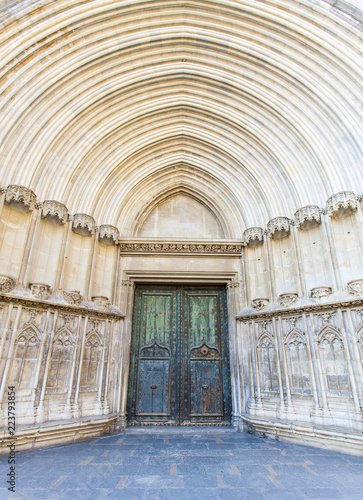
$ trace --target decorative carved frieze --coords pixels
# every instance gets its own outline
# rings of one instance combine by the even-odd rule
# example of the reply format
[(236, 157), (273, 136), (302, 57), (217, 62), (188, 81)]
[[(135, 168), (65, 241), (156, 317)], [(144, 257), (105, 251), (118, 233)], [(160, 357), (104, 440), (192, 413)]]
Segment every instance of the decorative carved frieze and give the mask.
[(81, 291), (67, 291), (69, 292), (64, 292), (64, 298), (68, 304), (80, 305), (82, 301), (82, 296), (80, 292)]
[(82, 213), (78, 213), (73, 216), (72, 230), (76, 233), (85, 236), (89, 236), (95, 233), (95, 220), (91, 216)]
[(348, 292), (351, 294), (356, 295), (363, 295), (363, 279), (358, 279), (360, 280), (354, 280), (347, 283)]
[(100, 241), (105, 244), (110, 245), (117, 244), (119, 235), (119, 231), (118, 230), (115, 226), (109, 225), (101, 225), (99, 228), (99, 232), (98, 236), (99, 240)]
[(251, 305), (254, 309), (258, 311), (264, 309), (269, 303), (269, 299), (265, 298), (257, 298), (252, 300)]
[(29, 285), (32, 295), (37, 298), (43, 300), (45, 300), (49, 298), (51, 290), (51, 288), (49, 285), (38, 283), (30, 283)]
[(36, 207), (36, 196), (34, 192), (28, 188), (23, 186), (15, 185), (9, 185), (6, 189), (4, 203), (14, 208), (20, 209), (22, 211), (29, 212), (33, 211)]
[(45, 219), (49, 217), (56, 220), (60, 224), (65, 224), (68, 220), (68, 211), (65, 205), (61, 203), (54, 200), (47, 200), (42, 203), (42, 208), (41, 217)]
[(290, 232), (290, 224), (291, 222), (289, 218), (285, 217), (278, 217), (269, 221), (267, 225), (267, 235), (274, 239), (281, 239), (288, 236)]
[(244, 245), (246, 245), (252, 247), (257, 245), (263, 242), (264, 234), (264, 230), (260, 227), (253, 227), (246, 229), (243, 234), (243, 241)]
[(319, 207), (313, 205), (309, 205), (301, 208), (295, 212), (295, 226), (302, 230), (310, 229), (318, 226), (321, 222), (321, 215)]
[(283, 307), (287, 307), (293, 305), (298, 299), (298, 294), (296, 293), (282, 293), (284, 294), (280, 294), (278, 300), (279, 300), (279, 304)]
[(357, 208), (357, 201), (356, 197), (354, 193), (350, 191), (343, 191), (345, 192), (340, 192), (330, 197), (327, 201), (327, 212), (330, 217), (338, 219), (352, 214)]
[(242, 244), (203, 244), (195, 243), (197, 244), (185, 243), (121, 243), (120, 248), (120, 253), (193, 253), (216, 254), (240, 254), (242, 249)]
[(4, 293), (8, 293), (15, 287), (16, 281), (16, 280), (10, 277), (2, 275), (0, 275), (0, 292)]
[(100, 296), (93, 296), (92, 299), (92, 301), (96, 306), (104, 308), (109, 306), (110, 304), (108, 297)]
[(322, 287), (317, 287), (313, 288), (310, 290), (311, 296), (312, 298), (317, 299), (321, 299), (326, 297), (332, 294), (332, 288), (328, 286), (320, 286)]

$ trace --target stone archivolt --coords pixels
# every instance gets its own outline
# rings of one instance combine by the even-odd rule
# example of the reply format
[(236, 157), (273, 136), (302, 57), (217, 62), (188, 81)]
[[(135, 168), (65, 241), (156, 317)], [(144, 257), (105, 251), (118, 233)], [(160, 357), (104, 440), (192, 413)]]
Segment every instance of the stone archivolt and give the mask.
[[(134, 280), (236, 283), (228, 291), (232, 379), (236, 381), (234, 392), (234, 422), (275, 436), (316, 438), (317, 428), (323, 428), (327, 446), (361, 446), (361, 369), (362, 342), (353, 308), (362, 306), (361, 198), (352, 192), (363, 193), (360, 152), (363, 148), (363, 119), (360, 107), (362, 79), (360, 43), (363, 39), (358, 10), (347, 8), (342, 16), (342, 1), (326, 8), (325, 2), (298, 2), (294, 0), (261, 2), (210, 0), (194, 0), (180, 7), (180, 3), (155, 0), (152, 15), (145, 15), (145, 3), (103, 0), (73, 3), (62, 0), (44, 0), (39, 10), (36, 2), (11, 2), (1, 10), (0, 154), (4, 202), (0, 227), (1, 354), (1, 371), (19, 384), (20, 396), (17, 419), (21, 425), (36, 425), (41, 430), (53, 420), (71, 420), (72, 431), (53, 430), (53, 442), (104, 432), (115, 418), (124, 423)], [(201, 205), (225, 238), (205, 239), (196, 235), (184, 241), (176, 228), (170, 227), (175, 241), (161, 240), (158, 224), (164, 224), (160, 206), (174, 196), (187, 196)], [(146, 241), (136, 237), (150, 213), (155, 225)], [(299, 316), (299, 333), (284, 319), (294, 311)], [(330, 331), (317, 315), (334, 313)], [(96, 233), (96, 221), (107, 221), (93, 238), (79, 238)], [(67, 208), (56, 199), (78, 212), (67, 222)], [(92, 417), (83, 432), (79, 417)], [(37, 206), (35, 192), (47, 200)], [(188, 227), (190, 211), (180, 215)], [(119, 310), (128, 311), (124, 324)], [(52, 216), (59, 224), (44, 223)]]

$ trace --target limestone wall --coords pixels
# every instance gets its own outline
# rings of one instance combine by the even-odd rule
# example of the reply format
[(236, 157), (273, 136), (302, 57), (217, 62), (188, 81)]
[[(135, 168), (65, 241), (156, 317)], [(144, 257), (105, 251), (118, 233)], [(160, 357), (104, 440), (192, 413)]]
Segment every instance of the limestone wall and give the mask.
[[(27, 429), (61, 420), (76, 423), (88, 418), (106, 418), (102, 428), (91, 425), (79, 433), (79, 437), (125, 425), (134, 287), (136, 282), (181, 283), (224, 283), (229, 286), (230, 350), (234, 424), (279, 435), (278, 424), (299, 425), (309, 433), (319, 426), (328, 432), (349, 433), (358, 439), (362, 428), (361, 412), (363, 397), (363, 262), (361, 250), (362, 219), (360, 198), (350, 191), (331, 196), (324, 209), (313, 205), (296, 211), (294, 218), (280, 217), (267, 222), (266, 227), (245, 229), (243, 240), (233, 241), (224, 239), (192, 241), (138, 238), (124, 240), (114, 226), (100, 226), (87, 214), (69, 214), (66, 207), (57, 202), (37, 202), (35, 194), (23, 187), (11, 186), (3, 190), (0, 249), (1, 275), (1, 394), (3, 408), (6, 402), (6, 387), (14, 385), (17, 391), (17, 423)], [(51, 443), (55, 433), (50, 433), (46, 441)], [(68, 440), (70, 435), (56, 438)]]

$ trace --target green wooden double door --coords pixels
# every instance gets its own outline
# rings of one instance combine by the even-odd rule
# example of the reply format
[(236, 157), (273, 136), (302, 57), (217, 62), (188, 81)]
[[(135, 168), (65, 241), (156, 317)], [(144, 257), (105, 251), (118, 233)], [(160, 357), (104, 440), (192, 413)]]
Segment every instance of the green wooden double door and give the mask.
[(129, 424), (166, 424), (173, 425), (218, 424), (230, 422), (231, 404), (228, 347), (228, 330), (226, 292), (224, 287), (148, 286), (144, 285), (136, 287), (135, 294), (128, 401), (128, 416)]

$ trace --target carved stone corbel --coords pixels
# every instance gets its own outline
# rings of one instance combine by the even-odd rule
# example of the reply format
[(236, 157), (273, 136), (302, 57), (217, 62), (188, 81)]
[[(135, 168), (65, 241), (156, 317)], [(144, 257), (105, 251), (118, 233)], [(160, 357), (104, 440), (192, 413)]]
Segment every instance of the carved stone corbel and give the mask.
[(29, 212), (33, 211), (36, 207), (36, 196), (34, 192), (28, 188), (23, 186), (15, 185), (9, 185), (6, 190), (4, 202), (10, 207), (23, 212)]
[(259, 311), (265, 308), (269, 303), (269, 299), (265, 298), (257, 298), (252, 300), (251, 305), (255, 310)]
[(313, 228), (317, 226), (321, 223), (321, 213), (319, 207), (313, 205), (309, 205), (299, 209), (295, 213), (295, 226), (300, 229), (304, 230)]
[(243, 244), (252, 247), (256, 246), (262, 243), (264, 238), (264, 230), (260, 227), (253, 227), (246, 229), (243, 234)]
[(99, 232), (98, 237), (99, 241), (107, 245), (110, 245), (117, 244), (119, 235), (119, 231), (118, 230), (115, 226), (109, 225), (101, 225), (99, 228)]
[(282, 293), (284, 294), (280, 294), (278, 300), (279, 300), (279, 304), (283, 307), (287, 307), (293, 305), (298, 299), (298, 294), (296, 293)]
[(352, 214), (357, 210), (357, 199), (354, 193), (350, 191), (345, 191), (332, 195), (327, 201), (327, 205), (326, 209), (329, 216), (335, 219), (343, 218)]
[(7, 276), (1, 275), (0, 276), (0, 292), (4, 293), (8, 293), (15, 287), (16, 281), (15, 279)]
[(95, 233), (95, 220), (91, 216), (82, 213), (78, 213), (73, 216), (72, 229), (75, 233), (84, 236), (89, 236)]
[(30, 283), (29, 285), (32, 295), (37, 298), (43, 300), (45, 300), (49, 298), (51, 292), (51, 288), (49, 285), (38, 283)]
[(108, 297), (100, 296), (93, 296), (92, 298), (92, 302), (98, 307), (105, 308), (109, 306), (110, 304)]
[(285, 217), (278, 217), (269, 221), (267, 225), (267, 235), (274, 239), (281, 239), (287, 237), (290, 233), (290, 226), (291, 222), (289, 218)]
[(41, 217), (46, 220), (50, 219), (56, 222), (61, 225), (65, 224), (68, 220), (68, 211), (65, 205), (61, 203), (54, 200), (47, 200), (43, 202), (42, 207)]
[(347, 283), (348, 292), (351, 294), (356, 295), (363, 295), (363, 279), (359, 279), (357, 280), (353, 280)]
[(311, 296), (312, 298), (317, 299), (321, 299), (326, 297), (332, 294), (332, 288), (328, 286), (320, 286), (322, 287), (317, 287), (313, 288), (310, 290)]
[(80, 305), (82, 301), (82, 296), (80, 292), (81, 291), (67, 291), (69, 292), (64, 292), (64, 298), (68, 304)]

